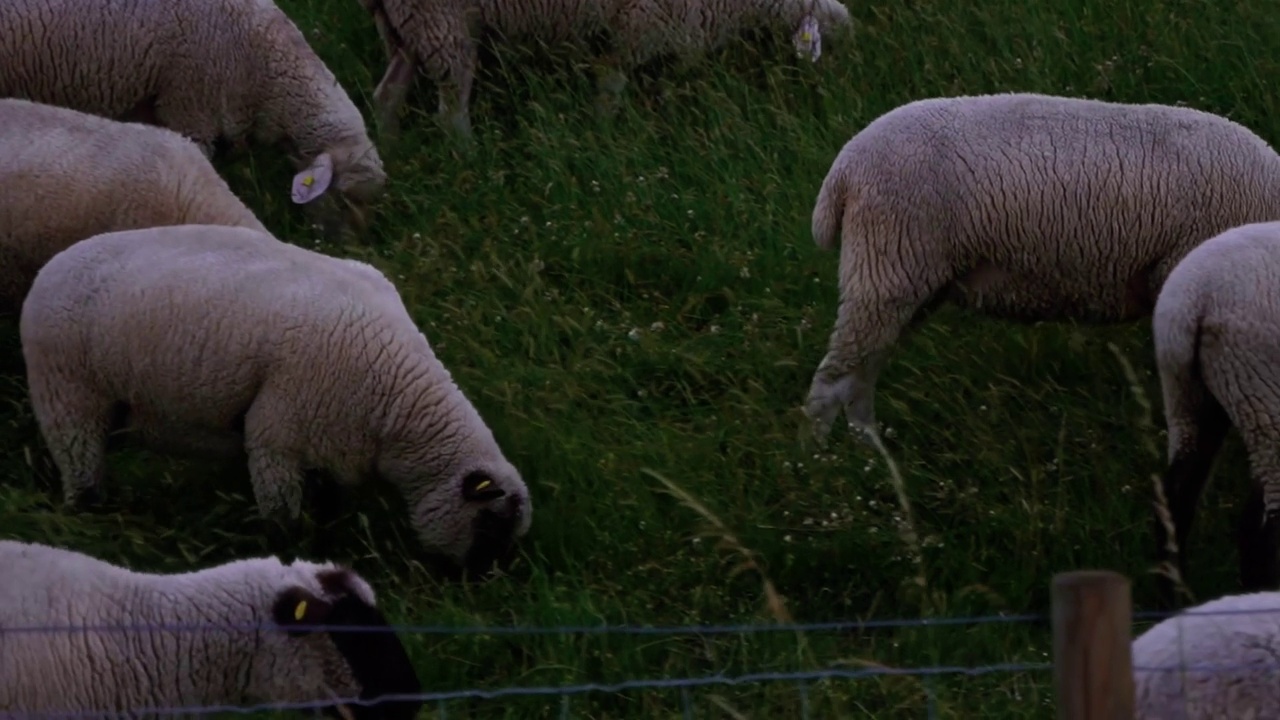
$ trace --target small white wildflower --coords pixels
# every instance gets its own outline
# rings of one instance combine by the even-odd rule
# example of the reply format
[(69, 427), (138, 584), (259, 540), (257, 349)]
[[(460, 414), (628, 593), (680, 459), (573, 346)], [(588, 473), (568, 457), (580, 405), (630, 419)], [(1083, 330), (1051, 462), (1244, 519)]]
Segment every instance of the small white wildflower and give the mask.
[(641, 335), (641, 330), (638, 328), (632, 328), (628, 334), (628, 338), (634, 341), (638, 341)]
[(665, 325), (661, 321), (657, 321), (652, 323), (650, 327), (650, 331), (655, 333), (665, 329)]

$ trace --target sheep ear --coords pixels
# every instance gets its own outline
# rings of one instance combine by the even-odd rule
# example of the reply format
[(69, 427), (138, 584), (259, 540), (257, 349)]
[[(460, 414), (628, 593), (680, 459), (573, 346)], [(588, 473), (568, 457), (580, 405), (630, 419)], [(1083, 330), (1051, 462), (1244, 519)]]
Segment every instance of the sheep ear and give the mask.
[(333, 170), (332, 157), (327, 153), (322, 153), (314, 159), (311, 165), (294, 176), (291, 193), (291, 198), (295, 204), (304, 204), (313, 201), (325, 192), (329, 187), (332, 180)]
[(313, 626), (323, 624), (326, 620), (332, 607), (328, 602), (316, 596), (301, 586), (293, 586), (281, 592), (272, 606), (272, 616), (276, 624), (286, 629), (291, 636), (299, 636), (315, 632), (314, 628), (296, 629), (300, 626)]

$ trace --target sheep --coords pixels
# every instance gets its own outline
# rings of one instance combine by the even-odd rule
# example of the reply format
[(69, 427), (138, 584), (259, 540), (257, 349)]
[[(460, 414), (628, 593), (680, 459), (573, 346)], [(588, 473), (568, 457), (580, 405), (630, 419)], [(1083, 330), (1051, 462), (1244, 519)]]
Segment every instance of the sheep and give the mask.
[(930, 98), (905, 104), (875, 119), (842, 147), (821, 184), (811, 216), (813, 242), (829, 251), (841, 237), (838, 316), (824, 357), (814, 373), (803, 410), (818, 441), (824, 443), (841, 408), (856, 436), (875, 431), (874, 388), (892, 345), (944, 301), (1011, 321), (1130, 322), (1149, 315), (1163, 280), (1181, 257), (1202, 240), (1238, 224), (1280, 218), (1280, 155), (1249, 129), (1219, 116), (1188, 108), (1011, 93), (991, 95)]
[(265, 144), (288, 141), (296, 168), (290, 196), (294, 203), (311, 203), (333, 186), (346, 203), (350, 218), (363, 224), (362, 208), (382, 192), (387, 176), (359, 109), (287, 15), (269, 0), (10, 0), (0, 4), (0, 24), (7, 41), (0, 43), (0, 96), (19, 97), (118, 119), (141, 121), (170, 128), (196, 141), (210, 158), (221, 143), (244, 149), (250, 138)]
[(134, 571), (79, 552), (43, 544), (0, 540), (0, 563), (10, 580), (0, 587), (0, 668), (6, 681), (0, 684), (0, 716), (39, 717), (74, 713), (136, 715), (145, 710), (302, 702), (358, 718), (413, 719), (423, 702), (379, 697), (420, 695), (421, 683), (403, 645), (389, 627), (366, 580), (342, 565), (297, 560), (287, 565), (275, 557), (241, 559), (187, 573), (157, 574)]
[(1135, 716), (1139, 720), (1209, 720), (1219, 718), (1246, 720), (1274, 717), (1280, 702), (1280, 685), (1276, 681), (1280, 651), (1280, 592), (1259, 592), (1221, 597), (1165, 619), (1145, 631), (1132, 643), (1132, 661), (1134, 670)]
[(597, 60), (599, 102), (610, 104), (625, 87), (627, 74), (652, 59), (673, 54), (687, 64), (704, 52), (721, 46), (734, 35), (752, 29), (784, 25), (794, 29), (796, 50), (816, 61), (821, 53), (820, 31), (845, 30), (852, 25), (847, 8), (837, 0), (561, 0), (542, 4), (512, 3), (485, 0), (359, 0), (373, 17), (388, 57), (388, 65), (374, 93), (379, 126), (389, 138), (397, 135), (397, 113), (419, 68), (438, 86), (439, 115), (445, 126), (466, 138), (471, 134), (469, 103), (478, 61), (478, 46), (483, 35), (497, 35), (510, 42), (575, 43), (584, 47), (595, 38), (607, 37), (612, 50)]
[(61, 107), (14, 99), (0, 99), (0, 216), (0, 311), (16, 314), (39, 268), (58, 252), (96, 233), (143, 227), (197, 223), (239, 226), (267, 232), (253, 212), (237, 197), (198, 148), (186, 138), (166, 129), (134, 123), (123, 123)]
[(491, 432), (413, 322), (394, 285), (377, 269), (360, 261), (329, 257), (244, 228), (190, 225), (104, 233), (79, 242), (53, 258), (38, 274), (20, 315), (19, 330), (32, 406), (41, 434), (60, 473), (66, 501), (72, 508), (99, 501), (108, 433), (126, 428), (142, 445), (176, 455), (226, 458), (247, 466), (260, 514), (289, 528), (300, 515), (304, 480), (317, 471), (349, 489), (372, 477), (386, 479), (406, 497), (412, 522), (425, 549), (479, 575), (508, 554), (530, 526), (532, 508), (522, 475), (507, 461)]
[[(1172, 269), (1157, 299), (1152, 316), (1153, 340), (1167, 428), (1167, 463), (1161, 483), (1173, 524), (1181, 571), (1186, 568), (1186, 545), (1199, 497), (1208, 481), (1213, 462), (1231, 426), (1237, 427), (1248, 453), (1254, 488), (1239, 518), (1240, 581), (1245, 590), (1275, 589), (1280, 582), (1277, 539), (1280, 534), (1280, 366), (1275, 365), (1280, 343), (1280, 221), (1235, 226), (1197, 246)], [(1164, 524), (1157, 523), (1157, 542), (1163, 561), (1172, 554)]]

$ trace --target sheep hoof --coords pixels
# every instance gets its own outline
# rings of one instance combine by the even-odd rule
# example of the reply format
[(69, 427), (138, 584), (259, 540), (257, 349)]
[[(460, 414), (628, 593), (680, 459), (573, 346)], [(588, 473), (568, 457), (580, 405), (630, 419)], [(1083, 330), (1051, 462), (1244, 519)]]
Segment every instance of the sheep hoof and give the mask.
[(68, 509), (75, 511), (86, 511), (100, 508), (103, 504), (105, 499), (102, 492), (97, 485), (92, 485), (77, 491), (68, 497), (65, 503)]

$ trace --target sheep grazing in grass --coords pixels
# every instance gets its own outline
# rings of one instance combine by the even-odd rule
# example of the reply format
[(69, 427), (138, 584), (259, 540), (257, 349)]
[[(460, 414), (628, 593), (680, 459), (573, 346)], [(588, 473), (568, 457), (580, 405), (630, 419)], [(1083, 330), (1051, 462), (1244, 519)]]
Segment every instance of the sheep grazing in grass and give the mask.
[(394, 485), (408, 502), (410, 518), (424, 547), (480, 574), (509, 552), (530, 527), (532, 507), (522, 476), (504, 456), (490, 429), (451, 378), (410, 316), (393, 284), (372, 265), (317, 253), (244, 228), (187, 225), (102, 234), (77, 243), (54, 258), (39, 272), (21, 312), (20, 332), (34, 414), (62, 478), (66, 500), (73, 505), (96, 497), (104, 474), (108, 434), (124, 428), (147, 445), (164, 451), (228, 458), (247, 463), (257, 504), (264, 515), (288, 521), (300, 517), (305, 477), (317, 470), (347, 488), (378, 477)]
[[(1157, 300), (1152, 318), (1153, 338), (1167, 426), (1167, 467), (1162, 482), (1174, 527), (1180, 566), (1185, 571), (1187, 542), (1198, 501), (1227, 432), (1234, 424), (1247, 448), (1254, 488), (1239, 519), (1240, 581), (1245, 590), (1275, 589), (1280, 583), (1280, 361), (1280, 221), (1237, 226), (1205, 241), (1185, 256), (1170, 273)], [(1165, 526), (1157, 522), (1157, 542), (1163, 561), (1169, 559)]]
[(133, 123), (123, 123), (61, 107), (14, 99), (0, 99), (0, 208), (0, 311), (16, 314), (38, 270), (58, 252), (83, 239), (102, 232), (164, 225), (197, 224), (233, 225), (267, 232), (254, 214), (234, 193), (192, 141), (166, 129)]
[(1133, 641), (1132, 649), (1135, 691), (1135, 715), (1138, 720), (1258, 720), (1276, 717), (1280, 702), (1280, 592), (1260, 592), (1218, 598), (1157, 623)]
[(273, 557), (243, 559), (180, 575), (136, 572), (75, 551), (39, 544), (0, 540), (0, 564), (9, 579), (0, 589), (0, 716), (41, 717), (80, 713), (90, 717), (137, 715), (144, 710), (293, 703), (325, 706), (326, 714), (365, 719), (408, 720), (416, 716), (422, 701), (383, 697), (419, 695), (421, 684), (405, 649), (376, 605), (375, 594), (363, 577), (342, 566), (298, 560), (288, 565)]
[(833, 162), (820, 188), (812, 214), (812, 235), (819, 248), (830, 249), (841, 240), (838, 315), (825, 356), (813, 376), (804, 409), (819, 439), (825, 439), (841, 409), (854, 430), (875, 428), (874, 397), (876, 381), (894, 343), (941, 302), (948, 301), (997, 317), (1015, 320), (1133, 321), (1149, 315), (1164, 278), (1189, 250), (1218, 232), (1243, 223), (1280, 219), (1280, 155), (1249, 129), (1216, 115), (1181, 107), (1124, 104), (1030, 94), (932, 98), (906, 104), (879, 117), (848, 141)]
[(333, 187), (347, 204), (348, 218), (362, 224), (364, 205), (382, 192), (386, 179), (382, 161), (368, 134), (361, 113), (294, 23), (271, 0), (8, 0), (0, 4), (0, 96), (19, 97), (118, 119), (142, 121), (170, 128), (194, 140), (210, 155), (219, 141), (242, 147), (252, 138), (260, 143), (288, 142), (298, 169), (290, 195), (295, 203), (311, 203)]
[(490, 0), (360, 0), (363, 7), (372, 14), (390, 62), (374, 94), (380, 128), (390, 137), (396, 136), (398, 112), (419, 69), (437, 85), (441, 120), (462, 137), (470, 136), (470, 99), (477, 68), (479, 43), (486, 37), (497, 36), (504, 42), (587, 45), (593, 38), (607, 37), (612, 50), (599, 59), (597, 70), (602, 103), (607, 107), (625, 87), (629, 73), (646, 62), (664, 56), (675, 56), (688, 63), (746, 30), (783, 26), (793, 31), (797, 51), (818, 60), (821, 33), (847, 29), (851, 24), (847, 8), (837, 0), (559, 0), (549, 3), (505, 2)]

